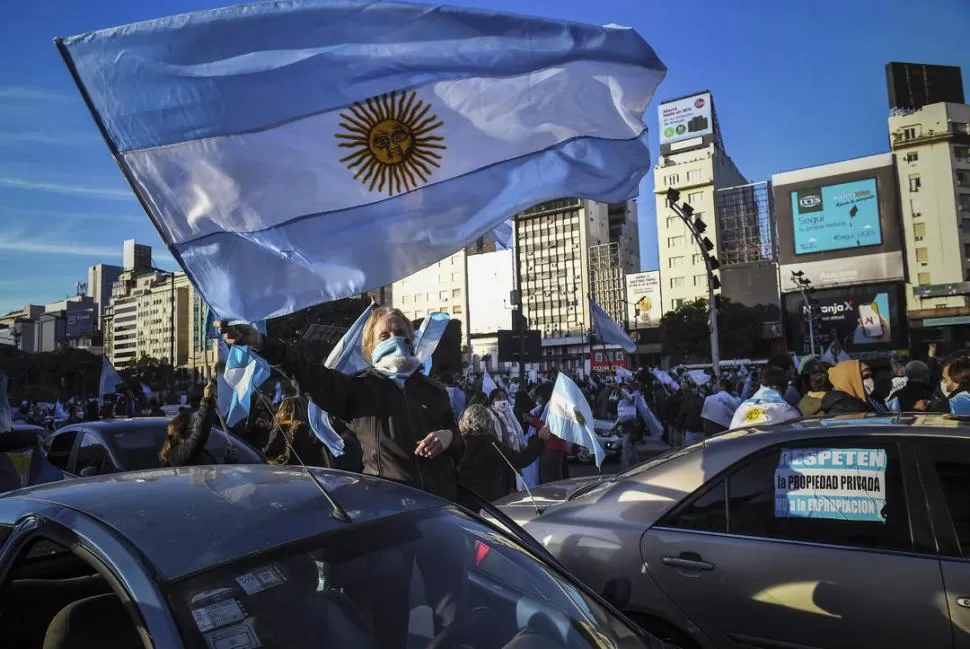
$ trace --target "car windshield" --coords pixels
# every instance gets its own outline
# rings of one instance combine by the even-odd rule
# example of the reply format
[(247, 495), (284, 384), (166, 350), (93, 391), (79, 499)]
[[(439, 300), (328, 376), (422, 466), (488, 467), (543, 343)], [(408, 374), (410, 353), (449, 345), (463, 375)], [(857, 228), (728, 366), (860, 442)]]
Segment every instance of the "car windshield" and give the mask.
[[(126, 471), (160, 468), (159, 454), (166, 435), (166, 426), (160, 425), (152, 427), (129, 428), (120, 430), (111, 430), (105, 433), (109, 437), (120, 454), (119, 460)], [(213, 428), (207, 443), (206, 448), (215, 463), (223, 463), (227, 446), (225, 433), (217, 428)], [(249, 447), (233, 440), (238, 463), (260, 463), (263, 459)]]
[(169, 595), (187, 647), (260, 647), (264, 648), (341, 647), (360, 649), (419, 649), (430, 647), (500, 648), (505, 647), (568, 648), (651, 647), (627, 624), (503, 534), (453, 509), (403, 514), (241, 560), (171, 583)]

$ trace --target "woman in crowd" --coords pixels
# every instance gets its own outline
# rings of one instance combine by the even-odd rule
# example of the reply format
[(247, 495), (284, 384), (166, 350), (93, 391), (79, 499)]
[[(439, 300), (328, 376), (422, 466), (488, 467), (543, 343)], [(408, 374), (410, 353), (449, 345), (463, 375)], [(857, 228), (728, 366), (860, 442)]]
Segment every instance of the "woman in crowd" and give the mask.
[(266, 447), (262, 450), (270, 464), (302, 465), (328, 468), (331, 464), (324, 446), (316, 437), (310, 428), (307, 418), (307, 403), (302, 397), (287, 397), (281, 402), (276, 413), (273, 426)]
[(812, 417), (822, 414), (822, 402), (825, 396), (832, 387), (828, 377), (828, 365), (817, 359), (811, 359), (802, 366), (800, 377), (802, 398), (798, 404), (798, 409), (803, 417)]
[(821, 412), (827, 415), (833, 415), (870, 412), (874, 410), (869, 400), (869, 396), (875, 388), (875, 384), (870, 367), (858, 360), (849, 360), (840, 362), (828, 370), (828, 377), (833, 388), (821, 401)]
[(456, 466), (463, 450), (448, 394), (438, 383), (418, 372), (420, 363), (414, 355), (412, 323), (397, 309), (382, 307), (373, 311), (364, 327), (361, 352), (373, 367), (357, 376), (347, 376), (323, 366), (322, 361), (295, 345), (290, 346), (264, 336), (254, 326), (219, 323), (219, 330), (230, 345), (247, 345), (288, 378), (319, 407), (344, 422), (356, 436), (363, 450), (364, 473), (400, 482), (455, 501), (458, 495)]
[[(535, 461), (543, 451), (544, 443), (550, 436), (548, 429), (543, 426), (521, 451), (516, 450), (503, 442), (500, 431), (496, 427), (496, 420), (488, 408), (479, 404), (473, 404), (467, 408), (461, 419), (459, 426), (464, 442), (464, 454), (458, 466), (459, 477), (461, 484), (487, 500), (493, 501), (510, 493), (503, 476), (509, 463), (518, 471)], [(466, 503), (470, 508), (474, 508), (474, 503)]]
[(169, 466), (173, 467), (215, 464), (214, 459), (205, 447), (209, 437), (216, 413), (216, 396), (217, 384), (213, 379), (205, 387), (198, 412), (194, 417), (192, 411), (182, 411), (169, 421), (166, 437), (159, 456), (162, 466)]

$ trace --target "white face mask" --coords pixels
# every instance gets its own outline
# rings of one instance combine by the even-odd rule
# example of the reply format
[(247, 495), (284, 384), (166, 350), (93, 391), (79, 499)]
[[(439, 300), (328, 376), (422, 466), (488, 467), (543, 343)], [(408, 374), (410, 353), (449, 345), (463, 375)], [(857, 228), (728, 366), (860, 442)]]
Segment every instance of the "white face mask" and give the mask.
[(495, 401), (493, 405), (497, 408), (500, 409), (507, 409), (509, 405), (509, 401), (500, 400), (502, 401)]
[(941, 379), (940, 384), (940, 389), (943, 395), (947, 398), (951, 397), (952, 392), (949, 388), (948, 381), (945, 379)]
[(875, 386), (874, 383), (874, 379), (870, 377), (863, 380), (863, 387), (866, 395), (870, 395), (874, 390)]

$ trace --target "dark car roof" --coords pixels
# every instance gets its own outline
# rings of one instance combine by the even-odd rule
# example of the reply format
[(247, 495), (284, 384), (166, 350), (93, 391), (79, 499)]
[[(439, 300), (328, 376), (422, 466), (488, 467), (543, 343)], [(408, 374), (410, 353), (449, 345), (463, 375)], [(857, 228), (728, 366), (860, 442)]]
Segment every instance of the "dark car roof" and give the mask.
[(246, 555), (319, 534), (335, 531), (409, 510), (419, 510), (442, 506), (446, 502), (423, 492), (377, 478), (323, 469), (312, 469), (354, 521), (344, 524), (331, 516), (331, 508), (315, 484), (302, 469), (261, 465), (228, 465), (139, 471), (43, 485), (15, 491), (2, 498), (38, 501), (65, 506), (101, 521), (132, 542), (154, 566), (163, 579), (171, 579)]

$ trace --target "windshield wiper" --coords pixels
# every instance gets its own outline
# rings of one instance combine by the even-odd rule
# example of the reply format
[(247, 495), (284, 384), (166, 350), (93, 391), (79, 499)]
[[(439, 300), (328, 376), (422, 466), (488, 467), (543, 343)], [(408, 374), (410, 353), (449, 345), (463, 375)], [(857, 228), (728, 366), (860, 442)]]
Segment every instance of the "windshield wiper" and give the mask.
[(570, 501), (591, 491), (597, 487), (609, 483), (616, 482), (618, 478), (615, 476), (603, 477), (602, 479), (598, 480), (579, 488), (567, 496), (566, 501)]

